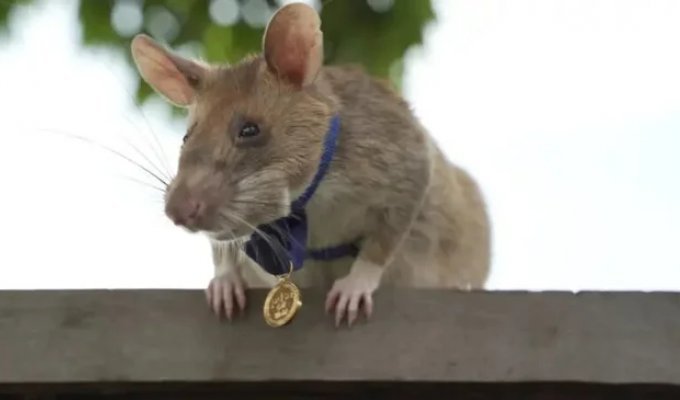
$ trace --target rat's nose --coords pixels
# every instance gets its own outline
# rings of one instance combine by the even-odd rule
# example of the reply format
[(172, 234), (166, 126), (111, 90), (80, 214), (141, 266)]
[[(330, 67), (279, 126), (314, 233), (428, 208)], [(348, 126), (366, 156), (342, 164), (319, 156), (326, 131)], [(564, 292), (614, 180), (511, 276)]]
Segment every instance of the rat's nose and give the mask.
[(176, 225), (191, 226), (201, 219), (205, 209), (204, 203), (192, 197), (186, 197), (181, 199), (174, 199), (166, 205), (166, 213), (169, 217)]

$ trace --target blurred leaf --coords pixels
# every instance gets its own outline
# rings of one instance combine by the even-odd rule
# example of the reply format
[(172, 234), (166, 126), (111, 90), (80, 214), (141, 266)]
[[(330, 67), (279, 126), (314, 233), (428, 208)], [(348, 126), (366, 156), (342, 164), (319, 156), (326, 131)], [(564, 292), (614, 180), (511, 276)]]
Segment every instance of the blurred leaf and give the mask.
[[(421, 44), (424, 27), (435, 18), (430, 0), (394, 0), (391, 8), (384, 12), (373, 11), (367, 0), (324, 0), (321, 14), (324, 37), (325, 61), (330, 64), (347, 63), (357, 63), (362, 65), (373, 75), (391, 80), (396, 87), (400, 89), (403, 72), (403, 58), (409, 47)], [(169, 40), (155, 38), (174, 49), (194, 43), (201, 43), (200, 57), (211, 62), (235, 62), (247, 55), (260, 51), (264, 27), (253, 27), (247, 24), (243, 17), (244, 5), (248, 2), (263, 0), (238, 0), (240, 19), (232, 26), (221, 26), (212, 20), (210, 14), (210, 0), (80, 0), (78, 12), (82, 27), (83, 46), (112, 48), (125, 57), (130, 67), (135, 68), (129, 50), (131, 37), (120, 35), (112, 24), (112, 11), (118, 1), (125, 1), (142, 8), (143, 21), (141, 31), (155, 37), (148, 29), (149, 19), (159, 7), (169, 11), (179, 25)], [(6, 25), (9, 13), (16, 5), (29, 3), (34, 0), (0, 0), (0, 29)], [(140, 78), (135, 99), (140, 105), (157, 94)], [(262, 5), (267, 5), (262, 11), (271, 14), (281, 1), (267, 0)]]
[(234, 33), (232, 27), (226, 27), (213, 25), (209, 25), (204, 31), (202, 36), (202, 40), (205, 46), (205, 59), (212, 62), (226, 60), (229, 58), (229, 54), (233, 51), (233, 35)]
[(120, 46), (121, 39), (111, 25), (111, 13), (113, 6), (113, 1), (102, 1), (84, 0), (80, 2), (79, 11), (79, 17), (82, 22), (82, 37), (85, 45), (107, 45)]
[(4, 35), (7, 34), (7, 26), (9, 17), (12, 11), (18, 6), (22, 6), (29, 5), (35, 1), (33, 0), (0, 0), (0, 35)]
[(429, 1), (395, 0), (392, 8), (384, 13), (377, 13), (371, 9), (366, 1), (336, 1), (329, 2), (322, 10), (322, 27), (326, 43), (326, 62), (331, 63), (343, 63), (347, 62), (363, 64), (369, 72), (377, 76), (388, 78), (392, 64), (403, 57), (408, 48), (421, 43), (423, 27), (435, 17)]
[(234, 26), (234, 45), (232, 53), (227, 61), (231, 62), (235, 62), (250, 54), (256, 53), (261, 51), (262, 37), (264, 33), (264, 28), (255, 29), (242, 22)]

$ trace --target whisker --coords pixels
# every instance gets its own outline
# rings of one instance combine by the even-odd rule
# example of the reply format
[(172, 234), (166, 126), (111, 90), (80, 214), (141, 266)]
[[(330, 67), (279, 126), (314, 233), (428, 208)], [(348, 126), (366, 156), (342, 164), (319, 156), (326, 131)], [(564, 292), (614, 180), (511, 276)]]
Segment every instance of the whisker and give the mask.
[[(252, 200), (237, 199), (230, 200), (232, 204), (258, 205), (259, 206), (276, 206), (278, 210), (285, 204), (281, 202), (268, 202)], [(299, 221), (301, 219), (297, 214), (288, 215), (288, 217), (292, 218)], [(273, 215), (272, 218), (278, 218), (280, 215)]]
[(278, 232), (281, 236), (286, 237), (286, 238), (300, 247), (305, 248), (305, 246), (298, 241), (290, 234), (290, 230), (286, 230), (286, 232), (285, 233), (282, 229), (275, 225), (271, 225), (271, 228)]
[(152, 138), (156, 144), (159, 149), (157, 151), (153, 144), (149, 144), (149, 146), (165, 169), (167, 177), (172, 177), (171, 169), (169, 166), (168, 156), (163, 152), (163, 148), (160, 142), (156, 133), (151, 127), (150, 123), (146, 115), (141, 108), (142, 107), (137, 106), (148, 130), (151, 134)]
[(235, 265), (240, 265), (243, 257), (247, 257), (244, 251), (244, 240), (235, 236), (232, 229), (227, 229), (227, 234), (231, 237), (231, 241), (229, 243), (230, 246), (233, 246), (234, 251), (230, 252), (234, 255), (234, 260)]
[(263, 201), (249, 200), (241, 199), (235, 198), (237, 199), (232, 199), (231, 202), (237, 204), (252, 204), (266, 206), (277, 206), (279, 207), (283, 205), (281, 202), (269, 202)]
[(162, 188), (140, 180), (127, 176), (120, 176), (123, 178), (130, 181), (137, 183), (141, 185), (158, 191), (162, 193), (165, 193), (165, 189)]
[[(262, 237), (270, 246), (281, 263), (282, 265), (286, 265), (288, 257), (286, 249), (277, 241), (272, 239), (269, 235), (258, 228), (249, 223), (239, 216), (232, 212), (230, 215), (231, 217), (236, 219), (240, 222), (252, 229)], [(284, 254), (286, 255), (282, 255), (281, 252)], [(276, 244), (276, 246), (273, 245)]]
[[(277, 256), (276, 249), (274, 248), (266, 235), (258, 229), (239, 218), (237, 219), (241, 222), (253, 228), (257, 232), (265, 239)], [(235, 219), (233, 213), (228, 215), (225, 211), (220, 211), (219, 214), (221, 217), (227, 220), (227, 223), (231, 224), (232, 222), (230, 216)], [(256, 254), (255, 255), (258, 260), (260, 258), (259, 250), (256, 246), (255, 250)], [(239, 246), (240, 250), (244, 250), (244, 243)]]
[(138, 154), (149, 164), (153, 167), (156, 173), (161, 176), (168, 181), (170, 181), (171, 177), (167, 171), (164, 171), (160, 168), (153, 162), (136, 146), (128, 139), (123, 135), (122, 135), (127, 144)]
[[(154, 147), (153, 143), (147, 142), (149, 146), (158, 160), (165, 169), (168, 177), (172, 176), (170, 170), (167, 155), (163, 151), (163, 147), (153, 129), (152, 129), (149, 121), (141, 106), (135, 105), (147, 128), (155, 142), (157, 147)], [(121, 87), (129, 98), (134, 98), (134, 96), (128, 89), (121, 85)], [(107, 65), (106, 69), (113, 77), (118, 78), (109, 65)], [(124, 117), (128, 122), (132, 123), (132, 121), (129, 117), (125, 116)]]
[(156, 174), (148, 169), (143, 165), (120, 152), (116, 150), (91, 139), (77, 135), (66, 132), (56, 130), (52, 129), (37, 129), (40, 131), (49, 132), (71, 138), (80, 140), (108, 151), (129, 162), (135, 166), (139, 168), (160, 182), (164, 187), (168, 187), (168, 183)]

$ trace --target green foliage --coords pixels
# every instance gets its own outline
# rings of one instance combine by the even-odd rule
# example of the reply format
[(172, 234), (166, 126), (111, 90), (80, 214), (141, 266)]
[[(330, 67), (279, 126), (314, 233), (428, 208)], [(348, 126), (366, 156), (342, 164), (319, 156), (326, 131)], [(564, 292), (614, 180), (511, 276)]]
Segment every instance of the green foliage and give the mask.
[[(129, 50), (132, 33), (125, 35), (118, 32), (114, 26), (112, 14), (117, 2), (124, 1), (141, 6), (143, 19), (140, 31), (149, 34), (174, 49), (187, 45), (198, 44), (198, 56), (210, 62), (235, 62), (246, 55), (260, 51), (261, 40), (264, 29), (263, 24), (248, 25), (242, 16), (247, 2), (256, 0), (239, 0), (240, 18), (232, 25), (225, 26), (214, 22), (209, 11), (211, 0), (81, 0), (78, 13), (82, 26), (82, 41), (85, 46), (106, 47), (116, 50), (128, 61), (130, 67), (134, 68)], [(403, 56), (409, 47), (420, 44), (424, 27), (435, 17), (429, 0), (393, 0), (392, 5), (387, 11), (378, 12), (371, 8), (368, 0), (325, 0), (321, 11), (326, 63), (360, 63), (373, 75), (391, 80), (396, 86), (400, 87)], [(170, 22), (172, 34), (160, 38), (148, 30), (155, 20), (162, 13), (176, 22)], [(34, 1), (20, 0), (4, 3), (0, 0), (0, 27), (6, 25), (8, 13), (14, 5)], [(137, 101), (142, 103), (155, 94), (141, 79), (137, 92)], [(260, 0), (259, 5), (267, 4), (262, 10), (261, 20), (266, 21), (278, 6), (277, 1), (269, 0), (265, 3)]]
[(0, 0), (0, 35), (6, 34), (8, 20), (12, 11), (18, 6), (28, 5), (34, 2), (34, 0)]
[[(357, 62), (365, 66), (371, 74), (389, 79), (390, 68), (399, 63), (408, 48), (421, 43), (423, 27), (434, 17), (429, 0), (396, 0), (389, 12), (381, 13), (373, 11), (366, 1), (352, 0), (337, 0), (327, 4), (321, 11), (325, 40), (327, 62)], [(399, 77), (393, 77), (393, 83), (399, 86)]]

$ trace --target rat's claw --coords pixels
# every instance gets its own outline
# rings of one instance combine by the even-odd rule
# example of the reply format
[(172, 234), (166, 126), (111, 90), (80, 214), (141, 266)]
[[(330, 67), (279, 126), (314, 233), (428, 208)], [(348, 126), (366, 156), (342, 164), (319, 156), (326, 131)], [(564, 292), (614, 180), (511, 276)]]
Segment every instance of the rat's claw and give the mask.
[(232, 320), (233, 310), (233, 303), (234, 288), (232, 283), (230, 282), (221, 286), (221, 292), (218, 297), (220, 297), (223, 306), (224, 312), (228, 320)]
[(364, 294), (362, 299), (366, 318), (368, 319), (372, 316), (373, 308), (373, 304), (372, 295), (370, 294)]
[(246, 304), (245, 290), (243, 285), (239, 285), (235, 287), (235, 295), (239, 309), (242, 313), (244, 311)]
[(347, 313), (347, 319), (348, 325), (350, 328), (355, 321), (358, 315), (358, 311), (360, 302), (363, 296), (359, 293), (355, 293), (350, 296), (348, 308)]
[(326, 312), (334, 311), (334, 318), (336, 327), (338, 327), (346, 315), (348, 326), (351, 327), (357, 319), (359, 312), (362, 307), (366, 316), (370, 317), (373, 311), (372, 290), (348, 276), (344, 278), (337, 280), (328, 294), (326, 300)]
[(347, 309), (349, 298), (346, 294), (341, 294), (339, 299), (335, 307), (335, 324), (338, 328), (344, 316)]
[(238, 274), (234, 273), (226, 273), (221, 275), (214, 277), (206, 290), (206, 297), (208, 304), (216, 315), (220, 317), (226, 315), (227, 319), (231, 320), (234, 313), (234, 298), (241, 312), (245, 309), (246, 302), (244, 286), (243, 282)]
[(330, 314), (333, 309), (337, 303), (340, 293), (334, 287), (327, 295), (326, 299), (325, 306), (326, 313)]

